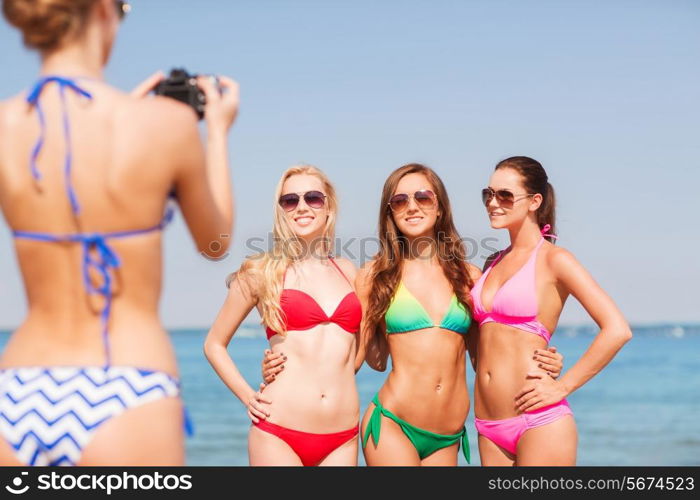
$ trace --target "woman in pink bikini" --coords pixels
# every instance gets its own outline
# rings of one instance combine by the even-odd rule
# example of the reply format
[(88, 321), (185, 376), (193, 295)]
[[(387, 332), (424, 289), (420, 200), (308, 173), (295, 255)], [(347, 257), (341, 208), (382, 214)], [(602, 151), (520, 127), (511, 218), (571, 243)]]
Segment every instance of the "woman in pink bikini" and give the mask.
[[(249, 435), (249, 457), (251, 465), (357, 465), (359, 402), (355, 381), (356, 334), (360, 327), (361, 307), (352, 285), (356, 272), (353, 264), (346, 259), (331, 257), (337, 208), (335, 192), (327, 177), (311, 165), (288, 168), (277, 186), (274, 228), (275, 244), (271, 251), (249, 258), (229, 280), (228, 296), (206, 339), (205, 352), (208, 359), (227, 386), (248, 408), (248, 415), (253, 422)], [(289, 355), (284, 371), (264, 392), (253, 390), (237, 370), (226, 349), (234, 333), (253, 308), (258, 308), (273, 352)]]
[[(475, 421), (479, 436), (479, 449), (483, 465), (574, 465), (576, 461), (577, 431), (572, 412), (565, 398), (603, 369), (632, 335), (628, 324), (614, 303), (570, 252), (554, 245), (555, 209), (554, 191), (541, 164), (529, 157), (511, 157), (499, 163), (482, 195), (493, 228), (509, 230), (511, 246), (488, 259), (483, 274), (476, 282), (471, 292), (474, 318), (480, 325), (477, 341), (478, 357), (475, 386)], [(585, 354), (558, 380), (545, 376), (528, 354), (535, 350), (545, 349), (555, 328), (564, 304), (570, 294), (577, 298), (601, 329)]]

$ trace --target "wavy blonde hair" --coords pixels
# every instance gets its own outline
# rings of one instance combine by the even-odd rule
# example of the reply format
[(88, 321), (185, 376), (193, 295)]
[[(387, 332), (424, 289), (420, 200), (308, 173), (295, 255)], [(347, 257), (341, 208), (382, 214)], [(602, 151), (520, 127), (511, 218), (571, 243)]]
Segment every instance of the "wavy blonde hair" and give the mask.
[(282, 335), (286, 334), (284, 313), (280, 306), (280, 299), (283, 287), (283, 278), (286, 269), (301, 257), (303, 250), (303, 243), (295, 234), (289, 224), (284, 211), (278, 203), (285, 182), (291, 177), (297, 175), (308, 175), (315, 176), (322, 182), (328, 214), (321, 239), (321, 250), (324, 255), (331, 255), (333, 248), (337, 208), (337, 198), (335, 190), (327, 176), (317, 167), (310, 165), (296, 165), (287, 169), (282, 175), (277, 185), (274, 196), (273, 245), (271, 250), (254, 255), (246, 259), (238, 270), (230, 275), (226, 280), (227, 288), (236, 277), (257, 297), (262, 310), (261, 324)]

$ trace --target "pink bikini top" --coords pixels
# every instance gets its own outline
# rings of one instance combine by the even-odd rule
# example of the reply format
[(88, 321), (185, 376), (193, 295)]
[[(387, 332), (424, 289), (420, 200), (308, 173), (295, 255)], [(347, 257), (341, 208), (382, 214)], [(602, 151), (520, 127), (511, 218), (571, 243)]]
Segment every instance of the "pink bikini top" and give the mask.
[[(496, 291), (492, 302), (491, 311), (486, 311), (481, 300), (481, 294), (483, 286), (490, 272), (510, 247), (501, 253), (492, 264), (477, 281), (471, 291), (471, 295), (473, 303), (473, 316), (480, 326), (489, 322), (496, 322), (526, 331), (540, 336), (549, 342), (551, 334), (543, 324), (537, 320), (538, 304), (535, 283), (535, 264), (538, 251), (544, 241), (543, 237), (537, 245), (526, 263)], [(546, 233), (550, 229), (551, 225), (545, 225), (541, 232), (544, 236), (557, 237)]]

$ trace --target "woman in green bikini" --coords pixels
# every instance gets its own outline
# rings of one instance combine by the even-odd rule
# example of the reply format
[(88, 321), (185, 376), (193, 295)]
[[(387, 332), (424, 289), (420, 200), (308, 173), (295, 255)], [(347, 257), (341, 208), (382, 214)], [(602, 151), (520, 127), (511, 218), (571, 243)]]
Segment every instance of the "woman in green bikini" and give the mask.
[[(357, 370), (365, 359), (372, 368), (384, 372), (388, 355), (392, 356), (392, 370), (362, 419), (362, 442), (367, 465), (456, 465), (460, 445), (465, 458), (469, 461), (469, 447), (464, 423), (470, 406), (466, 380), (466, 352), (469, 330), (476, 327), (471, 320), (469, 291), (481, 272), (466, 261), (464, 245), (454, 225), (447, 192), (440, 178), (430, 168), (417, 164), (409, 164), (394, 171), (385, 182), (380, 211), (379, 229), (380, 249), (376, 256), (359, 271), (355, 284), (363, 310), (362, 332), (356, 359)], [(555, 374), (562, 368), (558, 355), (543, 351), (539, 358), (544, 367)], [(264, 366), (264, 377), (269, 383), (280, 368), (278, 358), (267, 356)], [(474, 364), (474, 350), (469, 350)]]
[(394, 171), (387, 179), (383, 188), (379, 225), (380, 250), (358, 275), (356, 287), (364, 311), (363, 334), (357, 360), (358, 369), (366, 353), (370, 367), (384, 371), (388, 353), (392, 359), (392, 370), (367, 410), (362, 421), (363, 448), (367, 465), (456, 465), (459, 445), (465, 458), (469, 461), (469, 446), (464, 425), (469, 408), (469, 399), (466, 382), (466, 344), (471, 323), (469, 292), (479, 270), (466, 262), (464, 245), (454, 225), (449, 201), (443, 182), (430, 168), (417, 164), (409, 164)]

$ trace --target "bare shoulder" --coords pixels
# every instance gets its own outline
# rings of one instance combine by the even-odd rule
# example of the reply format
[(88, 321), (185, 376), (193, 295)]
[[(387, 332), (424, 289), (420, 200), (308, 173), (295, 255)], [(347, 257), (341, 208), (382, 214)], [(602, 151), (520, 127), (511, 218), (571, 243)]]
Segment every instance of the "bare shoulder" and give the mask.
[(168, 130), (168, 134), (159, 134), (165, 136), (180, 135), (190, 133), (197, 130), (197, 116), (190, 107), (185, 104), (170, 98), (159, 96), (155, 96), (144, 98), (136, 98), (126, 94), (121, 97), (128, 102), (128, 107), (133, 116), (136, 116), (149, 126), (164, 127), (157, 130)]
[(355, 282), (357, 289), (368, 287), (371, 282), (375, 260), (371, 260), (364, 263), (357, 272)]
[(581, 265), (573, 254), (572, 252), (562, 247), (554, 245), (550, 245), (548, 249), (545, 257), (547, 264), (557, 277), (577, 269), (581, 269)]
[(21, 117), (26, 115), (29, 109), (25, 99), (26, 95), (24, 93), (20, 93), (7, 99), (0, 101), (0, 130), (4, 130), (9, 131), (18, 121)]
[(265, 259), (264, 260), (265, 253), (261, 253), (251, 256), (244, 260), (240, 267), (238, 272), (244, 275), (252, 276), (263, 272), (264, 263)]
[(0, 107), (20, 106), (26, 109), (27, 105), (26, 97), (27, 99), (27, 91), (21, 91), (7, 98), (0, 101)]
[(7, 99), (0, 101), (0, 161), (2, 161), (4, 154), (10, 150), (12, 146), (11, 142), (14, 136), (13, 132), (17, 131), (19, 126), (25, 121), (30, 109), (26, 102), (26, 93), (20, 93)]
[(376, 260), (372, 259), (362, 264), (358, 271), (358, 277), (362, 276), (363, 277), (369, 277), (373, 273)]
[(120, 107), (120, 125), (127, 130), (132, 140), (146, 147), (151, 151), (158, 151), (158, 159), (161, 164), (182, 172), (188, 171), (192, 168), (201, 168), (203, 164), (203, 153), (196, 114), (188, 106), (173, 99), (160, 96), (138, 98), (125, 94), (119, 98), (124, 105)]
[(7, 111), (8, 101), (4, 100), (0, 102), (0, 141), (5, 134), (5, 130), (9, 130), (6, 124), (8, 119), (8, 115)]
[(356, 277), (358, 272), (356, 267), (353, 262), (346, 258), (340, 257), (334, 257), (333, 259), (335, 262), (350, 281), (354, 281)]
[(260, 295), (261, 286), (264, 281), (262, 274), (263, 270), (263, 263), (262, 254), (258, 254), (247, 259), (243, 262), (238, 270), (233, 272), (226, 277), (226, 284), (229, 289), (234, 282), (246, 293), (256, 297)]
[(476, 266), (468, 262), (466, 264), (468, 273), (470, 277), (474, 282), (480, 278), (482, 274), (482, 271)]

